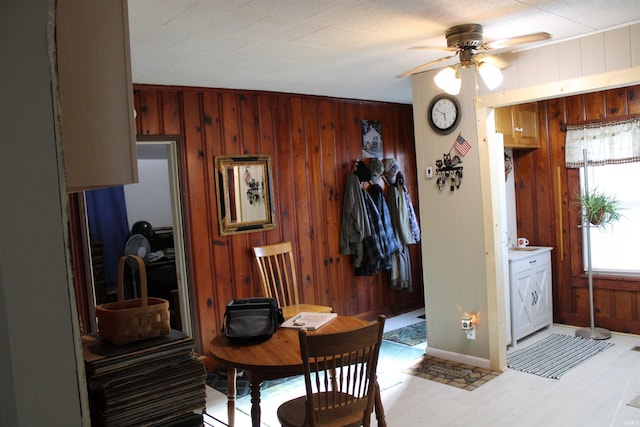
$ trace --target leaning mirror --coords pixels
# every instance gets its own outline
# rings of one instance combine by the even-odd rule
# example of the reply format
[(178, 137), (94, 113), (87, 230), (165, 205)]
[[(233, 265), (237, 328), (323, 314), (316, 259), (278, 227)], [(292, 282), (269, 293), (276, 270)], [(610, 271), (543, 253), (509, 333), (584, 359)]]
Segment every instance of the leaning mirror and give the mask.
[(215, 157), (216, 167), (216, 191), (218, 195), (218, 215), (221, 235), (225, 235), (275, 229), (275, 218), (272, 199), (272, 178), (270, 157), (265, 155), (236, 155), (234, 156), (219, 156)]

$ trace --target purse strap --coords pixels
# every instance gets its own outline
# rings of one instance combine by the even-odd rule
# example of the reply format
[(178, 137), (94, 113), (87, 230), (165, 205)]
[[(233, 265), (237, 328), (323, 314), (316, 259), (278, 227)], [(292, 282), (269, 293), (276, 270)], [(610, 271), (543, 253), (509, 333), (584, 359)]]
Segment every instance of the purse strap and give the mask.
[[(124, 267), (127, 259), (129, 258), (134, 260), (138, 266), (140, 273), (141, 306), (142, 307), (148, 306), (147, 280), (146, 269), (143, 261), (140, 257), (133, 255), (127, 255), (120, 257), (118, 265), (118, 274), (117, 293), (118, 301), (124, 301)], [(132, 268), (133, 275), (135, 275), (135, 269)]]

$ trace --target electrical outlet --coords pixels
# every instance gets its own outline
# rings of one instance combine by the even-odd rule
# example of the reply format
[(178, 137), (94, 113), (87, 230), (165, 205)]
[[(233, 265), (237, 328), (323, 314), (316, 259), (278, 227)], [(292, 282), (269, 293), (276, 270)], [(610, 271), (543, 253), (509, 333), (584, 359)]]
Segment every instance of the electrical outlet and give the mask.
[(471, 328), (473, 329), (467, 330), (465, 331), (467, 339), (470, 340), (475, 340), (475, 327)]

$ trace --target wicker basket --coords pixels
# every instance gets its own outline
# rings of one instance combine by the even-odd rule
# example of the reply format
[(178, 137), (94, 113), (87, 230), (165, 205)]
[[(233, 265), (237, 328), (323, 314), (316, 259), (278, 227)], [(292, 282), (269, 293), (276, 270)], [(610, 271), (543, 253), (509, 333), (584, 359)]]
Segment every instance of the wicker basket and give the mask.
[[(100, 335), (117, 345), (121, 345), (136, 341), (170, 334), (169, 302), (164, 299), (147, 297), (147, 280), (145, 266), (143, 260), (137, 256), (129, 255), (120, 258), (118, 268), (118, 282), (117, 287), (118, 301), (96, 306), (96, 315), (98, 319), (98, 328)], [(140, 273), (140, 282), (141, 298), (124, 300), (124, 289), (123, 278), (125, 262), (128, 258), (134, 259), (138, 265)]]

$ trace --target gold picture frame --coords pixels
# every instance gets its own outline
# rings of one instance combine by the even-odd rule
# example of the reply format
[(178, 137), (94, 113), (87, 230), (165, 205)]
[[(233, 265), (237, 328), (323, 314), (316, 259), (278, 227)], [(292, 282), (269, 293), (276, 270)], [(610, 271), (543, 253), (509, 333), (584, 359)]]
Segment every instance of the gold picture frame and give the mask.
[(272, 194), (272, 177), (270, 156), (264, 155), (225, 155), (215, 157), (216, 173), (216, 192), (218, 196), (218, 216), (221, 235), (227, 235), (272, 230), (276, 228)]

